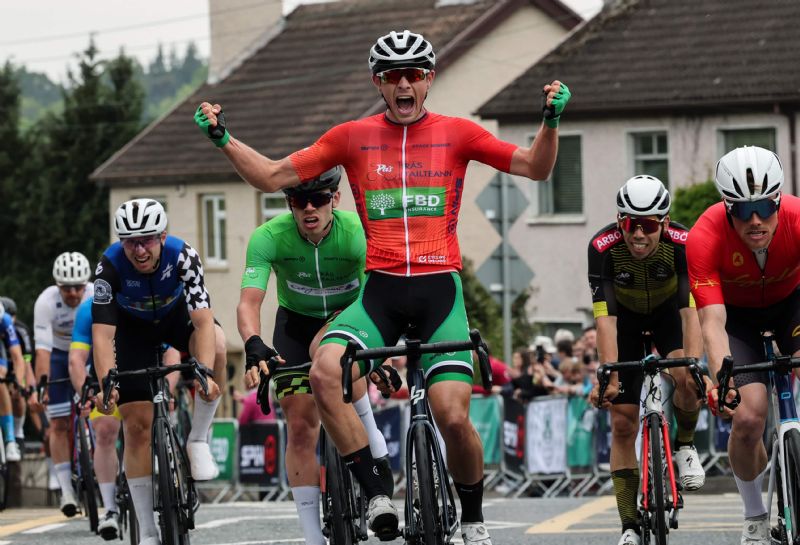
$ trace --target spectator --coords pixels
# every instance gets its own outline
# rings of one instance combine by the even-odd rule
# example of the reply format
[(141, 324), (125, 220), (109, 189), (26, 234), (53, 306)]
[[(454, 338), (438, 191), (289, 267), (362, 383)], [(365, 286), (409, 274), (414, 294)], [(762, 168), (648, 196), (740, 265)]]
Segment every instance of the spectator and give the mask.
[(593, 324), (583, 329), (582, 339), (583, 341), (585, 354), (589, 354), (591, 359), (599, 359), (597, 352), (597, 335), (596, 328)]
[(515, 379), (521, 376), (530, 365), (530, 353), (528, 348), (524, 346), (517, 348), (512, 355), (511, 365), (509, 371), (511, 380)]
[(573, 356), (573, 341), (568, 338), (563, 338), (555, 342), (557, 351), (556, 356), (558, 363), (558, 370), (563, 374), (561, 367), (565, 362), (579, 361)]
[[(474, 394), (490, 395), (492, 393), (496, 394), (501, 393), (503, 387), (511, 381), (511, 375), (509, 371), (509, 367), (502, 361), (490, 355), (489, 359), (492, 375), (492, 383), (491, 392), (484, 389), (481, 383), (474, 384), (472, 392)], [(476, 367), (478, 366), (477, 354), (473, 351), (473, 360)], [(478, 378), (476, 372), (476, 380)]]

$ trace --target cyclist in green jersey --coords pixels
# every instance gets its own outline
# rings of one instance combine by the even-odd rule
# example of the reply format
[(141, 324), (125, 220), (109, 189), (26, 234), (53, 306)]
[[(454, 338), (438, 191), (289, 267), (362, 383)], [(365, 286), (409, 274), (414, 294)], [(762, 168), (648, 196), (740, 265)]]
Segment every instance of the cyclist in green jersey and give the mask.
[[(285, 190), (291, 213), (282, 214), (257, 228), (250, 239), (237, 314), (239, 330), (245, 345), (249, 371), (244, 379), (248, 388), (258, 386), (259, 376), (255, 365), (278, 354), (290, 365), (308, 363), (308, 367), (276, 374), (274, 378), (278, 400), (286, 417), (287, 429), (286, 468), (306, 544), (325, 545), (326, 541), (321, 531), (319, 511), (319, 469), (316, 452), (320, 423), (309, 380), (310, 350), (315, 349), (329, 318), (355, 300), (363, 283), (366, 248), (364, 233), (357, 213), (335, 210), (340, 200), (339, 184), (341, 171), (339, 166), (300, 186)], [(366, 391), (366, 380), (361, 380), (356, 385), (355, 406), (368, 433), (371, 453), (378, 462), (389, 495), (393, 484), (385, 439), (377, 428)], [(260, 311), (271, 270), (275, 272), (279, 305), (272, 341), (278, 352), (268, 347), (261, 339)]]

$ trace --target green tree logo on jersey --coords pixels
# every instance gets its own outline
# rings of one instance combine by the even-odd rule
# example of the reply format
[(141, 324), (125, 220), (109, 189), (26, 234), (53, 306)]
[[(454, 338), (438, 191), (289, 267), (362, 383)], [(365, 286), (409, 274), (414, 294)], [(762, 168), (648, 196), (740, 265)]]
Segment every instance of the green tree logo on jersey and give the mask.
[(446, 187), (407, 187), (404, 198), (402, 188), (397, 188), (378, 190), (366, 190), (366, 199), (368, 219), (375, 220), (394, 218), (402, 218), (404, 213), (403, 203), (405, 200), (405, 211), (409, 217), (418, 216), (444, 216)]

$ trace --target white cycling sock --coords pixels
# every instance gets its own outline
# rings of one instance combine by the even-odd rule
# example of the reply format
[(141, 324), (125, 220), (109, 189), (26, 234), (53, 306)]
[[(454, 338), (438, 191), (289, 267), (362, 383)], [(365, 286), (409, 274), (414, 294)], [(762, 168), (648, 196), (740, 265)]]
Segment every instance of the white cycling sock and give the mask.
[(353, 403), (358, 415), (366, 429), (368, 436), (371, 454), (376, 459), (389, 455), (385, 439), (377, 427), (372, 410), (369, 396), (366, 392), (363, 397)]
[(25, 414), (22, 415), (18, 417), (16, 416), (14, 417), (15, 435), (18, 438), (24, 438), (24, 425), (26, 418)]
[(118, 509), (116, 501), (116, 482), (109, 482), (107, 483), (98, 483), (103, 501), (103, 505), (107, 511), (111, 511), (118, 512)]
[(152, 476), (148, 476), (128, 479), (128, 483), (139, 527), (140, 541), (150, 537), (158, 537), (158, 532), (155, 520), (155, 516), (153, 505)]
[(75, 492), (72, 485), (72, 471), (70, 462), (64, 462), (62, 463), (54, 464), (54, 469), (63, 495), (64, 494), (70, 494), (74, 499), (75, 495)]
[(321, 531), (320, 512), (320, 488), (317, 486), (300, 486), (291, 488), (302, 531), (304, 535), (305, 543), (312, 545), (326, 545), (326, 541)]
[(214, 417), (215, 412), (220, 402), (221, 397), (209, 402), (202, 399), (196, 391), (194, 401), (194, 406), (192, 418), (192, 426), (188, 438), (188, 442), (207, 442), (208, 438), (208, 433)]
[(744, 515), (745, 519), (753, 518), (757, 518), (767, 513), (767, 509), (764, 503), (762, 495), (763, 473), (751, 481), (744, 481), (735, 475), (734, 476), (736, 483), (744, 504)]

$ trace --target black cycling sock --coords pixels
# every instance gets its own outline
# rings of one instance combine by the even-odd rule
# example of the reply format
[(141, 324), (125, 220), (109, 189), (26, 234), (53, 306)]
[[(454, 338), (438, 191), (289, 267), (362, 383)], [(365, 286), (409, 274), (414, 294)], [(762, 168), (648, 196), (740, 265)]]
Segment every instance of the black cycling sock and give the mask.
[(454, 481), (454, 485), (460, 500), (462, 509), (461, 520), (462, 523), (471, 522), (483, 522), (482, 501), (484, 489), (483, 478), (476, 483), (471, 485), (460, 484)]
[(611, 475), (614, 487), (618, 511), (623, 526), (623, 530), (630, 528), (634, 529), (638, 528), (638, 512), (636, 503), (639, 484), (639, 472), (638, 468), (625, 468), (619, 470), (613, 471)]
[(388, 455), (383, 457), (375, 459), (376, 466), (377, 466), (383, 487), (387, 496), (393, 497), (394, 489), (394, 477), (392, 471), (391, 464)]
[(358, 481), (368, 499), (371, 499), (376, 496), (386, 494), (381, 480), (379, 476), (379, 470), (371, 454), (369, 444), (361, 449), (342, 457), (345, 463)]
[(680, 446), (689, 445), (693, 444), (694, 435), (700, 411), (699, 408), (689, 411), (683, 409), (674, 405), (673, 408), (677, 424), (676, 449)]

